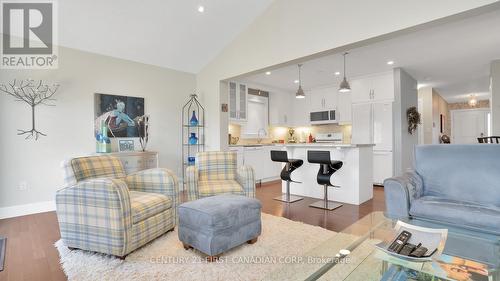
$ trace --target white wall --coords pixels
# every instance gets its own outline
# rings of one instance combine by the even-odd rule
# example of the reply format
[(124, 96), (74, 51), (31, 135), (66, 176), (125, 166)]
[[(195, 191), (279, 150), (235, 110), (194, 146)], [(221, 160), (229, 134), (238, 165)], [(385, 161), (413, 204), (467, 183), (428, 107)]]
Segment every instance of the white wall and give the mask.
[(491, 99), (490, 103), (491, 113), (491, 136), (500, 136), (500, 60), (496, 60), (491, 63), (491, 74), (490, 72), (491, 80)]
[(402, 69), (397, 67), (394, 71), (395, 95), (395, 100), (393, 105), (394, 135), (394, 145), (393, 149), (394, 159), (394, 174), (397, 176), (401, 175), (409, 169), (413, 168), (414, 152), (414, 146), (418, 144), (418, 129), (411, 136), (408, 132), (408, 125), (406, 112), (408, 108), (413, 106), (417, 107), (418, 101), (417, 81)]
[(197, 75), (197, 85), (204, 98), (207, 111), (207, 149), (225, 149), (227, 134), (227, 113), (222, 113), (220, 109), (221, 103), (227, 103), (227, 93), (220, 92), (219, 81), (262, 69), (274, 66), (357, 42), (418, 25), (495, 2), (494, 0), (429, 0), (411, 1), (389, 0), (372, 1), (360, 0), (316, 0), (312, 1), (296, 0), (275, 0), (266, 11), (258, 18)]
[[(0, 136), (0, 208), (9, 206), (54, 200), (55, 191), (63, 186), (60, 162), (66, 158), (95, 152), (95, 140), (93, 135), (94, 101), (94, 92), (145, 97), (145, 112), (151, 116), (150, 142), (147, 149), (160, 152), (160, 165), (171, 169), (179, 175), (181, 171), (181, 142), (180, 131), (181, 108), (195, 88), (195, 75), (114, 58), (59, 47), (59, 70), (22, 71), (0, 70), (0, 83), (5, 83), (15, 79), (42, 79), (47, 82), (62, 84), (56, 95), (55, 107), (42, 106), (37, 107), (37, 128), (49, 135), (36, 141), (28, 140), (16, 135), (16, 130), (30, 128), (31, 124), (31, 112), (27, 105), (16, 100), (0, 92)], [(18, 190), (18, 184), (23, 181), (27, 182), (28, 190), (24, 191)]]

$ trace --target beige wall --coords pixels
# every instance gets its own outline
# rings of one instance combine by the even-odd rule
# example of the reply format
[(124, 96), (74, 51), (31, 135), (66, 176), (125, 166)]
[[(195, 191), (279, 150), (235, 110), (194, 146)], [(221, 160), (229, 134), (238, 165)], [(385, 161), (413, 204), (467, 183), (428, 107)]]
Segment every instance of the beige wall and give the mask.
[[(49, 135), (36, 141), (28, 140), (16, 135), (16, 130), (30, 128), (31, 124), (30, 110), (26, 104), (17, 101), (3, 93), (0, 93), (0, 129), (2, 133), (0, 147), (0, 214), (2, 207), (54, 200), (55, 191), (61, 188), (63, 183), (60, 162), (66, 158), (95, 152), (95, 140), (93, 134), (94, 104), (93, 96), (95, 92), (144, 97), (146, 113), (151, 115), (150, 143), (147, 149), (160, 152), (160, 166), (172, 169), (175, 173), (180, 174), (181, 168), (181, 157), (180, 122), (182, 105), (195, 89), (195, 76), (190, 74), (65, 48), (59, 48), (59, 68), (55, 70), (24, 71), (0, 70), (0, 83), (5, 83), (15, 79), (42, 79), (49, 83), (57, 83), (61, 85), (56, 95), (55, 107), (39, 106), (36, 114), (37, 128)], [(27, 182), (28, 190), (22, 191), (18, 189), (19, 182)]]
[(433, 92), (431, 87), (426, 87), (418, 90), (419, 108), (421, 104), (421, 108), (418, 109), (421, 114), (421, 123), (423, 136), (422, 141), (423, 139), (423, 144), (431, 144), (433, 137)]
[[(440, 143), (440, 138), (443, 133), (451, 137), (451, 126), (448, 121), (450, 117), (449, 105), (436, 90), (431, 87), (420, 88), (418, 92), (419, 99), (421, 99), (420, 103), (422, 107), (419, 111), (421, 112), (422, 130), (424, 134), (423, 140), (423, 144), (436, 144)], [(442, 134), (440, 128), (441, 115), (443, 115), (444, 121), (444, 129)]]
[(220, 81), (244, 74), (334, 49), (341, 51), (340, 47), (425, 23), (495, 2), (494, 0), (431, 0), (409, 1), (389, 0), (373, 1), (351, 0), (316, 0), (312, 1), (294, 0), (275, 0), (265, 12), (259, 17), (197, 75), (197, 85), (204, 98), (207, 111), (207, 149), (225, 148), (228, 124), (227, 113), (220, 112), (221, 103), (227, 103), (227, 93), (220, 90)]
[[(432, 139), (432, 144), (439, 144), (441, 135), (445, 134), (451, 137), (451, 129), (446, 121), (449, 116), (448, 104), (439, 94), (434, 88), (432, 91), (433, 100), (432, 101), (433, 108), (432, 113), (433, 130)], [(443, 122), (444, 124), (443, 133), (441, 133), (441, 124), (440, 126), (441, 114), (444, 118)]]

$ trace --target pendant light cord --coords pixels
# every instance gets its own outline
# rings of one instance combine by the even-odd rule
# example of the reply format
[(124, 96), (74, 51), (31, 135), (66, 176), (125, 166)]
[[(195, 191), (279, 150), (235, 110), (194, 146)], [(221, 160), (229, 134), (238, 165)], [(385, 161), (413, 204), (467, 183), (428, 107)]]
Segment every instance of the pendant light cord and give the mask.
[(345, 52), (343, 55), (344, 63), (343, 68), (344, 72), (343, 70), (344, 74), (344, 80), (346, 77), (346, 56), (348, 53), (349, 52)]
[(301, 87), (301, 70), (302, 64), (300, 64), (298, 65), (299, 69), (299, 87)]

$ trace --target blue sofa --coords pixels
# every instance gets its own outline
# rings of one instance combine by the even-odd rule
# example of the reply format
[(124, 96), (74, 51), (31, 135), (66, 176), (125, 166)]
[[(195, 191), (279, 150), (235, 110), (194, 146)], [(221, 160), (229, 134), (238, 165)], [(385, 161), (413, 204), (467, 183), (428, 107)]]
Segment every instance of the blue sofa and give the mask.
[(408, 172), (402, 176), (386, 179), (384, 185), (386, 204), (386, 215), (393, 218), (409, 217), (451, 224), (487, 233), (500, 234), (500, 145), (494, 144), (479, 144), (475, 145), (423, 145), (415, 147), (415, 158), (414, 171)]

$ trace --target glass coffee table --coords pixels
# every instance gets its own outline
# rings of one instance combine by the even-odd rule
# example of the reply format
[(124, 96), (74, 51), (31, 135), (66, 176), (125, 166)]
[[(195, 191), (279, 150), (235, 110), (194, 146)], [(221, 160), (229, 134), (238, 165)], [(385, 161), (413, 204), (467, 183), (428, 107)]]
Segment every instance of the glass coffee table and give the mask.
[(403, 219), (402, 221), (423, 227), (448, 229), (447, 241), (442, 254), (439, 258), (426, 262), (411, 262), (394, 257), (376, 249), (374, 245), (384, 241), (390, 241), (395, 235), (393, 229), (397, 221), (385, 217), (383, 212), (373, 212), (337, 234), (332, 238), (322, 243), (301, 257), (300, 262), (281, 265), (264, 280), (351, 280), (355, 281), (384, 280), (481, 280), (500, 281), (500, 236), (466, 230), (459, 227), (412, 219)]

